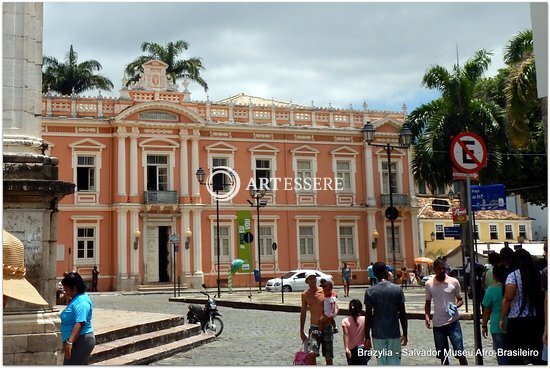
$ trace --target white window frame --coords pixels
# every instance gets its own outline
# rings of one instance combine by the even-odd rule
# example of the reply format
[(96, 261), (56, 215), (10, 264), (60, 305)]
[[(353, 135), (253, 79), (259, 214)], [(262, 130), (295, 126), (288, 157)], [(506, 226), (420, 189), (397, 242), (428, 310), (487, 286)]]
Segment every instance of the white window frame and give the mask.
[[(394, 224), (394, 233), (396, 244), (396, 261), (404, 259), (401, 230), (401, 224)], [(386, 243), (386, 254), (388, 262), (393, 262), (393, 256), (391, 238), (391, 223), (386, 221), (386, 235), (385, 239)]]
[[(298, 190), (295, 182), (294, 187), (296, 193), (315, 193), (314, 184), (314, 178), (316, 177), (317, 169), (317, 161), (315, 157), (308, 157), (296, 156), (293, 160), (294, 177), (296, 181), (300, 180), (302, 187)], [(298, 173), (305, 170), (298, 168), (298, 162), (302, 162), (300, 161), (306, 162), (304, 161), (310, 162), (311, 166), (309, 170), (311, 175), (310, 179), (311, 179), (310, 185), (311, 189), (308, 190), (304, 189), (304, 178), (299, 178)]]
[(88, 138), (89, 139), (84, 139), (69, 145), (71, 149), (71, 163), (73, 171), (73, 183), (77, 184), (77, 178), (78, 156), (92, 156), (94, 157), (95, 187), (93, 191), (88, 190), (84, 191), (80, 191), (76, 187), (74, 199), (75, 203), (85, 202), (86, 203), (99, 203), (99, 195), (101, 191), (101, 179), (102, 175), (101, 171), (102, 167), (102, 151), (107, 146), (99, 142)]
[[(146, 191), (169, 191), (171, 187), (170, 186), (170, 156), (163, 154), (151, 154), (151, 153), (146, 156), (145, 174), (146, 178)], [(148, 189), (147, 183), (149, 176), (149, 167), (156, 167), (156, 189)], [(161, 173), (162, 168), (166, 170), (166, 184), (165, 182), (166, 189), (161, 189)], [(149, 157), (154, 158), (152, 157), (165, 158), (167, 163), (149, 163)]]
[(518, 224), (518, 236), (522, 235), (526, 239), (528, 239), (527, 229), (527, 225), (525, 224)]
[[(227, 239), (229, 244), (229, 255), (224, 256), (223, 252), (221, 253), (220, 258), (220, 263), (230, 263), (235, 257), (235, 236), (234, 221), (221, 218), (220, 219), (219, 223), (220, 227), (220, 231), (223, 228), (228, 228), (228, 232), (229, 232), (227, 236), (220, 236), (220, 251), (224, 250), (223, 249), (223, 239)], [(214, 219), (210, 219), (211, 221), (211, 245), (212, 265), (216, 266), (217, 260), (217, 235), (216, 231), (217, 221), (214, 216)]]
[[(212, 171), (217, 167), (214, 167), (213, 162), (214, 159), (225, 159), (227, 162), (227, 166), (230, 168), (234, 168), (234, 157), (233, 153), (227, 153), (209, 152), (208, 157), (208, 171), (207, 175), (214, 172)], [(218, 192), (220, 193), (224, 193), (230, 190), (228, 188), (227, 190), (222, 190)], [(215, 203), (215, 199), (211, 196), (211, 203)], [(233, 199), (229, 200), (224, 203), (232, 203)]]
[(166, 156), (167, 158), (168, 177), (167, 180), (167, 191), (174, 191), (174, 178), (175, 158), (174, 151), (156, 150), (142, 150), (142, 157), (143, 179), (143, 185), (144, 191), (149, 191), (147, 186), (148, 168), (148, 162), (147, 158), (150, 156)]
[[(73, 265), (77, 270), (77, 267), (99, 265), (100, 257), (100, 250), (101, 230), (100, 223), (103, 218), (102, 216), (88, 216), (83, 215), (81, 216), (72, 216), (71, 219), (73, 222), (73, 240), (72, 253)], [(78, 230), (84, 228), (94, 228), (94, 254), (92, 258), (86, 258), (88, 257), (80, 258), (78, 256)]]
[[(356, 190), (355, 179), (355, 174), (356, 170), (355, 165), (355, 159), (338, 157), (333, 159), (333, 168), (334, 176), (335, 180), (339, 178), (339, 173), (345, 173), (349, 174), (350, 184), (348, 188), (345, 187), (341, 190), (336, 190), (337, 193), (344, 194), (355, 194)], [(349, 164), (349, 170), (342, 170), (338, 169), (338, 162), (345, 162)], [(335, 183), (335, 188), (337, 187), (337, 183)]]
[(260, 233), (264, 229), (269, 229), (271, 233), (270, 235), (269, 241), (267, 241), (265, 235), (261, 234), (259, 239), (261, 256), (262, 262), (273, 261), (275, 260), (276, 252), (272, 248), (273, 242), (276, 242), (276, 233), (275, 235), (276, 228), (274, 223), (268, 223), (260, 222)]
[[(504, 224), (505, 239), (508, 240), (514, 240), (514, 229), (513, 224)], [(510, 233), (510, 237), (508, 237), (509, 235)]]
[(474, 228), (473, 236), (476, 240), (480, 240), (479, 224), (476, 224)]
[[(493, 223), (494, 224), (489, 224), (489, 239), (492, 240), (498, 240), (499, 238), (498, 225)], [(493, 237), (493, 234), (497, 235), (495, 236), (497, 237)]]
[(435, 230), (436, 240), (445, 240), (444, 228), (444, 224), (442, 223), (436, 223), (435, 226)]
[[(319, 245), (318, 226), (319, 216), (303, 216), (299, 215), (295, 217), (296, 221), (296, 254), (298, 262), (314, 263), (319, 266)], [(309, 226), (313, 227), (313, 243), (314, 251), (313, 255), (309, 255), (305, 256), (301, 254), (300, 249), (300, 226)]]
[[(338, 249), (338, 252), (340, 260), (355, 260), (358, 258), (357, 251), (357, 244), (358, 240), (357, 235), (357, 223), (342, 222), (338, 222), (337, 225)], [(342, 231), (341, 233), (343, 227), (350, 228), (352, 232), (351, 235), (346, 235), (346, 238), (352, 242), (351, 247), (353, 252), (349, 253), (342, 253)]]
[[(383, 160), (379, 161), (380, 168), (381, 184), (381, 188), (382, 194), (389, 194), (388, 179), (388, 172), (387, 168), (388, 162)], [(395, 160), (391, 161), (392, 166), (395, 165), (395, 170), (392, 170), (392, 175), (395, 179), (395, 184), (393, 192), (394, 194), (401, 193), (401, 182), (399, 172), (400, 174), (399, 167), (399, 162)], [(383, 168), (386, 167), (386, 169)]]
[[(274, 192), (274, 185), (279, 185), (272, 181), (275, 176), (276, 165), (276, 161), (274, 156), (259, 155), (252, 155), (251, 162), (251, 166), (253, 169), (253, 177), (256, 184), (257, 184), (257, 160), (269, 161), (270, 168), (268, 168), (270, 173), (269, 174), (270, 181), (268, 184), (270, 188), (268, 192)], [(265, 170), (264, 168), (260, 168), (260, 170)]]
[[(90, 192), (97, 193), (98, 172), (97, 174), (98, 168), (97, 162), (98, 158), (98, 154), (89, 154), (77, 153), (76, 156), (75, 180), (76, 188), (76, 192)], [(79, 168), (88, 168), (88, 181), (89, 189), (81, 189), (78, 185), (78, 174)], [(93, 165), (79, 164), (79, 158), (91, 158), (93, 161)], [(93, 169), (93, 182), (90, 186), (90, 169)]]

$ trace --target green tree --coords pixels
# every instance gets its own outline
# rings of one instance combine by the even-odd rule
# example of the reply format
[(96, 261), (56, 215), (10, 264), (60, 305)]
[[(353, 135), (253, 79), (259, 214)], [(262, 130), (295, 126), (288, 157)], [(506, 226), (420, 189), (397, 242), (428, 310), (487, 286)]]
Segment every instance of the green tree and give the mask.
[(476, 86), (481, 80), (491, 61), (490, 54), (484, 50), (479, 50), (461, 67), (455, 64), (450, 71), (443, 67), (438, 65), (430, 67), (423, 76), (422, 85), (430, 89), (436, 89), (441, 93), (441, 97), (428, 103), (421, 105), (408, 116), (407, 123), (413, 134), (413, 144), (412, 167), (415, 181), (419, 184), (424, 184), (432, 191), (452, 183), (452, 165), (449, 155), (449, 148), (453, 137), (462, 132), (469, 131), (480, 135), (494, 154), (489, 156), (487, 166), (480, 173), (481, 180), (488, 182), (497, 177), (502, 164), (503, 159), (499, 152), (507, 152), (507, 146), (508, 138), (506, 134), (503, 110), (493, 101), (487, 100), (476, 96)]
[(504, 57), (504, 61), (509, 67), (509, 73), (505, 88), (507, 119), (508, 128), (513, 146), (520, 147), (528, 145), (529, 137), (529, 121), (532, 116), (533, 111), (540, 107), (540, 103), (537, 97), (535, 60), (534, 58), (533, 37), (531, 30), (526, 30), (518, 33), (511, 39), (505, 48)]
[(186, 78), (197, 83), (203, 88), (206, 93), (209, 87), (199, 73), (205, 69), (200, 58), (193, 58), (182, 60), (177, 59), (180, 53), (188, 49), (189, 45), (186, 41), (182, 40), (177, 41), (168, 43), (164, 46), (157, 43), (145, 42), (141, 45), (141, 51), (149, 53), (138, 57), (133, 61), (127, 65), (125, 70), (128, 77), (127, 87), (134, 82), (138, 81), (143, 70), (142, 65), (148, 61), (158, 59), (168, 64), (166, 74), (175, 84), (177, 79)]
[(78, 55), (71, 44), (70, 48), (65, 58), (65, 62), (59, 62), (56, 58), (48, 56), (43, 56), (42, 91), (45, 93), (50, 89), (63, 95), (69, 95), (73, 92), (77, 94), (93, 89), (100, 89), (110, 91), (114, 86), (112, 82), (107, 78), (100, 75), (94, 73), (103, 69), (100, 63), (94, 59), (78, 63)]
[[(511, 143), (507, 152), (502, 152), (502, 169), (499, 178), (499, 182), (505, 184), (508, 193), (520, 194), (524, 201), (541, 206), (547, 206), (547, 177), (546, 128), (543, 123), (541, 106), (536, 96), (536, 77), (531, 74), (535, 72), (532, 61), (532, 36), (526, 31), (518, 33), (508, 44), (504, 57), (508, 66), (499, 70), (496, 76), (482, 79), (478, 83), (476, 87), (476, 96), (482, 99), (495, 101), (506, 113), (506, 127)], [(510, 98), (511, 91), (519, 92), (521, 88), (511, 88), (510, 84), (514, 85), (518, 81), (518, 65), (523, 65), (526, 60), (533, 68), (519, 68), (529, 70), (530, 77), (519, 78), (519, 80), (531, 81), (524, 87), (527, 92), (520, 92), (518, 97)], [(512, 125), (510, 121), (519, 112), (519, 116)], [(519, 107), (509, 107), (515, 102)]]

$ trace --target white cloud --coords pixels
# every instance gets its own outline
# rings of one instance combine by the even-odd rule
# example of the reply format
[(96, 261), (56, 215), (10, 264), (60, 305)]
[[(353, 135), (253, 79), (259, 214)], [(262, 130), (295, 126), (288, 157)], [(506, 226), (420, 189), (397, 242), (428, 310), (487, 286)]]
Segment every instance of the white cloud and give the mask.
[[(104, 66), (102, 73), (111, 79), (115, 85), (114, 91), (105, 95), (117, 96), (124, 66), (140, 54), (140, 44), (145, 41), (164, 43), (183, 39), (190, 43), (190, 48), (181, 57), (200, 57), (207, 69), (202, 75), (210, 86), (209, 95), (213, 101), (242, 93), (310, 105), (313, 99), (316, 106), (326, 106), (331, 102), (333, 107), (348, 108), (351, 102), (357, 110), (365, 99), (371, 108), (399, 110), (404, 102), (411, 109), (435, 96), (434, 92), (425, 90), (420, 84), (424, 72), (430, 65), (439, 64), (449, 68), (456, 62), (456, 47), (461, 64), (471, 56), (475, 50), (485, 48), (494, 52), (491, 75), (502, 66), (502, 47), (516, 32), (530, 27), (529, 3), (44, 3), (44, 54), (62, 59), (72, 43), (79, 54), (79, 60), (96, 59)], [(205, 100), (206, 95), (197, 84), (191, 84), (192, 99)]]

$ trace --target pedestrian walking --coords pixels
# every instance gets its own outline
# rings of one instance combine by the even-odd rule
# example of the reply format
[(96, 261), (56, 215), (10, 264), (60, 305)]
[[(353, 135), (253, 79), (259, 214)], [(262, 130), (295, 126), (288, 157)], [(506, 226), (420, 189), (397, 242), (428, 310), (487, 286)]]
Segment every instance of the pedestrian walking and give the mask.
[(507, 365), (508, 363), (506, 354), (505, 356), (502, 350), (506, 348), (504, 331), (499, 327), (499, 323), (503, 296), (503, 283), (506, 277), (506, 269), (504, 265), (497, 265), (493, 266), (491, 278), (494, 280), (494, 284), (490, 285), (487, 289), (482, 302), (483, 309), (482, 324), (482, 334), (484, 338), (487, 338), (488, 327), (487, 324), (490, 319), (490, 331), (493, 343), (493, 347), (497, 355), (497, 359), (498, 365)]
[[(378, 365), (400, 365), (401, 361), (401, 346), (407, 345), (408, 325), (405, 309), (405, 300), (403, 291), (398, 285), (388, 282), (388, 274), (385, 263), (378, 262), (373, 265), (373, 269), (375, 276), (379, 282), (374, 286), (367, 289), (365, 293), (365, 345), (367, 349), (372, 347), (376, 353)], [(401, 323), (402, 333), (400, 333), (399, 323)], [(371, 341), (371, 327), (372, 329), (372, 344)]]
[(344, 349), (348, 365), (366, 365), (371, 358), (370, 354), (371, 350), (366, 350), (365, 343), (365, 316), (361, 316), (362, 308), (362, 302), (358, 299), (352, 299), (349, 304), (349, 311), (350, 315), (342, 320), (342, 328)]
[[(482, 286), (483, 290), (487, 290), (489, 286), (495, 285), (496, 283), (495, 279), (493, 278), (494, 268), (495, 266), (500, 264), (501, 262), (500, 254), (495, 252), (491, 252), (488, 256), (488, 261), (491, 266), (489, 269), (484, 272), (482, 279)], [(506, 269), (504, 269), (504, 273), (506, 274)], [(502, 279), (501, 282), (505, 282), (505, 278), (504, 281)]]
[[(540, 356), (542, 349), (543, 322), (542, 309), (543, 297), (541, 293), (541, 278), (539, 273), (536, 269), (532, 258), (529, 252), (523, 249), (518, 249), (514, 254), (514, 264), (517, 269), (509, 273), (506, 280), (499, 325), (501, 329), (506, 332), (506, 339), (509, 350), (526, 350), (522, 356), (509, 356), (510, 365), (535, 364), (540, 364)], [(505, 323), (506, 316), (509, 320), (506, 328)]]
[[(458, 280), (447, 275), (445, 271), (445, 264), (443, 260), (437, 259), (433, 264), (435, 276), (426, 282), (425, 289), (425, 326), (430, 329), (433, 322), (433, 333), (435, 346), (438, 357), (443, 365), (449, 365), (449, 359), (450, 353), (448, 340), (450, 340), (456, 357), (461, 365), (467, 365), (467, 360), (464, 354), (463, 338), (459, 319), (460, 317), (458, 310), (463, 304), (460, 287)], [(434, 303), (434, 308), (433, 321), (430, 317), (432, 299)]]
[[(334, 356), (333, 349), (333, 337), (332, 326), (328, 326), (322, 331), (319, 340), (314, 337), (312, 333), (319, 330), (318, 324), (319, 320), (323, 314), (324, 304), (324, 293), (322, 288), (317, 285), (316, 274), (312, 272), (307, 272), (305, 276), (305, 281), (309, 288), (301, 294), (300, 325), (300, 337), (302, 341), (307, 341), (309, 361), (311, 365), (316, 365), (316, 357), (318, 356), (322, 347), (322, 354), (325, 358), (326, 365), (332, 365)], [(307, 336), (304, 332), (306, 317), (308, 310), (310, 314), (310, 325)]]
[(61, 335), (63, 342), (64, 361), (62, 365), (87, 365), (91, 353), (95, 346), (96, 341), (91, 323), (93, 310), (93, 304), (88, 295), (85, 291), (86, 287), (84, 282), (78, 273), (70, 272), (61, 282), (66, 293), (71, 299), (67, 306), (60, 314), (61, 324)]
[(373, 263), (372, 261), (368, 267), (367, 266), (367, 271), (369, 275), (369, 282), (371, 286), (374, 286), (377, 282), (376, 278), (373, 271)]
[(98, 279), (98, 275), (100, 274), (98, 269), (95, 265), (92, 271), (92, 292), (97, 292)]
[(348, 266), (347, 262), (343, 262), (343, 266), (341, 270), (343, 283), (344, 289), (344, 296), (347, 297), (349, 296), (349, 292), (350, 284), (352, 277), (352, 271), (350, 267)]

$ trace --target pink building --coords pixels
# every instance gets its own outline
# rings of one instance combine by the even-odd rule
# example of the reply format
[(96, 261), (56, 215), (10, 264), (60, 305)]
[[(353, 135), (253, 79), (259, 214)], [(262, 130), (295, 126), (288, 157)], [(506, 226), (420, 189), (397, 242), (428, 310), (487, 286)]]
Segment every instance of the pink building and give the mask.
[[(65, 271), (75, 269), (89, 281), (94, 264), (100, 269), (99, 290), (132, 290), (140, 285), (160, 282), (173, 283), (175, 275), (185, 286), (197, 288), (203, 283), (215, 287), (219, 267), (225, 285), (232, 260), (241, 256), (238, 211), (250, 210), (252, 241), (251, 269), (258, 266), (258, 239), (263, 280), (293, 269), (318, 269), (333, 275), (338, 284), (342, 262), (346, 261), (354, 271), (355, 283), (367, 283), (366, 267), (374, 261), (392, 262), (390, 222), (383, 216), (389, 201), (387, 152), (382, 148), (366, 145), (360, 128), (369, 120), (377, 130), (376, 142), (397, 144), (405, 112), (342, 109), (309, 107), (241, 95), (217, 102), (191, 101), (189, 91), (179, 92), (166, 81), (165, 64), (159, 61), (145, 63), (142, 79), (129, 89), (123, 88), (120, 99), (45, 95), (42, 101), (42, 137), (49, 145), (49, 154), (59, 158), (59, 179), (76, 183), (75, 193), (64, 198), (59, 204), (57, 263), (58, 277)], [(391, 153), (394, 201), (400, 215), (395, 222), (396, 266), (412, 266), (419, 249), (416, 200), (410, 166), (409, 149), (393, 149)], [(202, 167), (208, 175), (218, 166), (233, 168), (242, 182), (233, 199), (219, 202), (219, 219), (216, 210), (216, 202), (206, 187), (200, 185), (194, 173)], [(263, 198), (267, 203), (260, 211), (260, 233), (258, 237), (256, 208), (250, 206), (247, 185), (263, 178), (270, 179), (270, 189)], [(250, 275), (237, 273), (233, 280), (233, 286), (249, 286)], [(317, 180), (317, 188), (300, 188), (295, 184), (306, 178)], [(169, 240), (171, 234), (179, 234), (181, 241), (177, 251)], [(219, 220), (220, 264), (218, 262), (216, 221)], [(373, 236), (375, 229), (379, 235), (376, 241)]]

